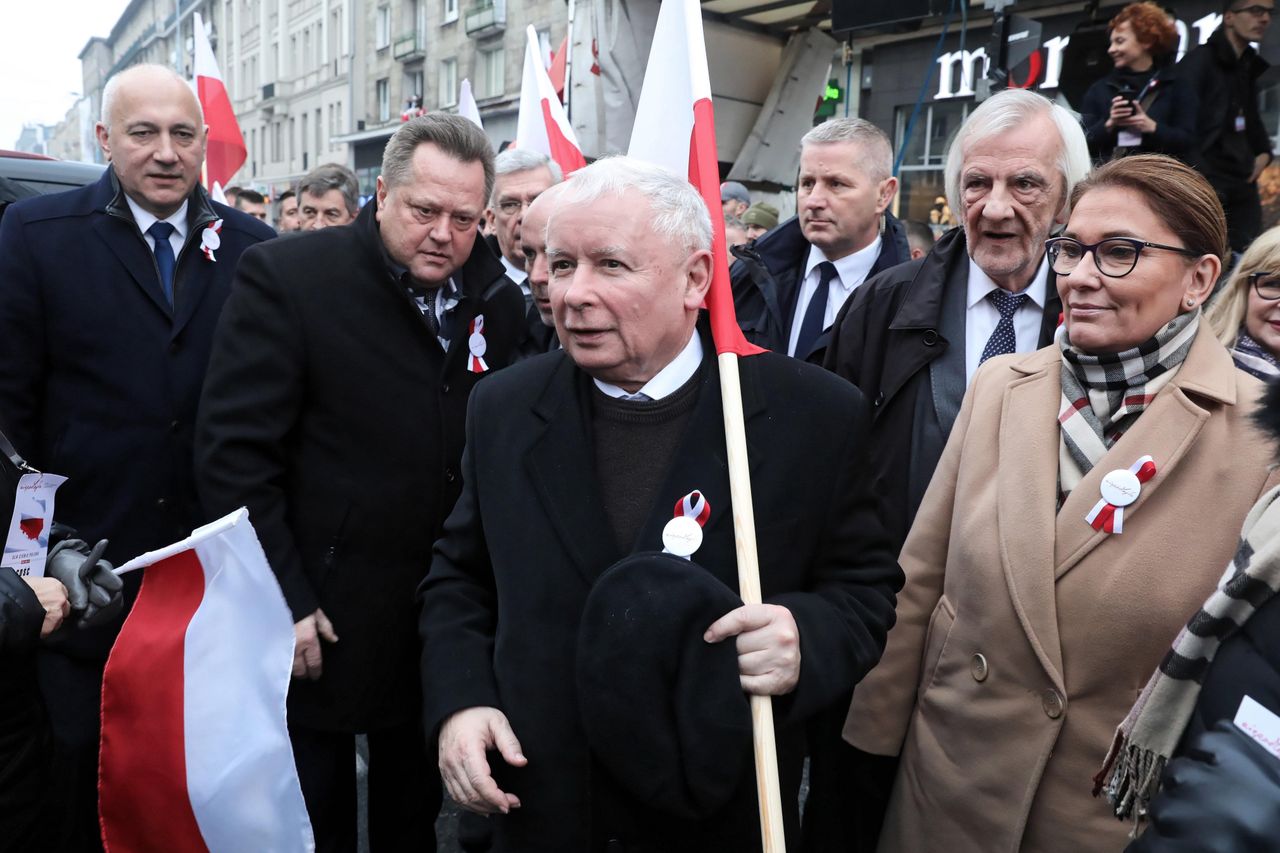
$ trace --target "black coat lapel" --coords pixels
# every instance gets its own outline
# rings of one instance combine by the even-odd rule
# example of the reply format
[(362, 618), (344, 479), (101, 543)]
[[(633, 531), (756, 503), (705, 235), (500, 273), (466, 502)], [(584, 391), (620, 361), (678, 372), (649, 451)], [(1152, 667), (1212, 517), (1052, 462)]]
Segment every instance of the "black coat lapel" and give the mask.
[(171, 316), (171, 310), (161, 288), (154, 257), (144, 239), (138, 234), (136, 226), (130, 221), (111, 213), (93, 217), (92, 227), (106, 246), (117, 258), (139, 287), (165, 316)]

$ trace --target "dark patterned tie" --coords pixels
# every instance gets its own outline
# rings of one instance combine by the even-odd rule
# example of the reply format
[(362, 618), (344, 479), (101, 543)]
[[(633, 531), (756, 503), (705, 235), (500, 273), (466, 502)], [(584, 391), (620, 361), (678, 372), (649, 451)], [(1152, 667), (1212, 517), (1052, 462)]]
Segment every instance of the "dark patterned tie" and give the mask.
[(173, 249), (169, 239), (176, 227), (166, 221), (157, 221), (148, 228), (147, 233), (153, 238), (154, 244), (153, 250), (159, 274), (163, 293), (168, 304), (173, 307), (173, 286), (176, 261)]
[(825, 327), (825, 319), (830, 283), (838, 274), (832, 262), (824, 261), (817, 266), (819, 281), (816, 289), (810, 300), (802, 320), (794, 356), (802, 359), (808, 356), (813, 346)]
[(440, 326), (436, 311), (436, 306), (440, 288), (424, 288), (410, 287), (409, 292), (422, 314), (433, 336), (438, 339), (440, 335)]
[(996, 355), (1007, 354), (1016, 352), (1016, 337), (1013, 321), (1014, 314), (1030, 297), (1027, 293), (1011, 294), (998, 287), (986, 296), (998, 310), (1000, 317), (996, 327), (986, 344), (980, 358), (980, 364)]

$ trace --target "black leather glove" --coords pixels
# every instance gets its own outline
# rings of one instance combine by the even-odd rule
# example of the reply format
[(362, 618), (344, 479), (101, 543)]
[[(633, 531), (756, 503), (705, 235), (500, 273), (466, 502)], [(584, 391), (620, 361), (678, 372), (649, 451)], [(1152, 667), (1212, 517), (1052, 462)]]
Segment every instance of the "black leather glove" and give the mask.
[(46, 574), (59, 580), (66, 587), (72, 610), (81, 614), (77, 622), (78, 627), (93, 627), (109, 622), (118, 615), (123, 605), (123, 581), (114, 573), (112, 564), (100, 558), (107, 545), (107, 540), (100, 540), (92, 549), (81, 539), (67, 539), (52, 547), (46, 565)]
[(1280, 761), (1226, 719), (1195, 738), (1184, 755), (1170, 762), (1163, 775), (1163, 788), (1150, 807), (1150, 828), (1126, 849), (1126, 853), (1272, 853), (1280, 847)]

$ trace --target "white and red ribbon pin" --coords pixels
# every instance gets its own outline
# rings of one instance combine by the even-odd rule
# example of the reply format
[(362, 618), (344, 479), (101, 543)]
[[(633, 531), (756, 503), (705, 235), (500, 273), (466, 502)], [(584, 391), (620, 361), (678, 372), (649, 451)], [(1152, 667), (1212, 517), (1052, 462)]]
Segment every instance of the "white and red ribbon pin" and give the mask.
[(213, 252), (220, 248), (220, 231), (223, 223), (223, 219), (217, 219), (205, 228), (201, 236), (201, 251), (209, 262), (217, 262)]
[(711, 515), (711, 508), (709, 503), (700, 491), (695, 490), (679, 499), (675, 505), (674, 516), (664, 527), (662, 535), (664, 552), (688, 559), (699, 549), (703, 539), (703, 527)]
[(1103, 477), (1100, 487), (1102, 497), (1086, 517), (1086, 521), (1096, 530), (1118, 534), (1123, 532), (1124, 508), (1134, 503), (1141, 493), (1141, 485), (1151, 480), (1156, 474), (1156, 466), (1151, 455), (1143, 455), (1127, 469), (1116, 469), (1109, 472)]
[(471, 322), (469, 327), (468, 348), (469, 346), (468, 371), (475, 373), (483, 373), (488, 371), (489, 367), (484, 359), (487, 349), (487, 343), (483, 333), (484, 327), (484, 319), (482, 314), (478, 314)]

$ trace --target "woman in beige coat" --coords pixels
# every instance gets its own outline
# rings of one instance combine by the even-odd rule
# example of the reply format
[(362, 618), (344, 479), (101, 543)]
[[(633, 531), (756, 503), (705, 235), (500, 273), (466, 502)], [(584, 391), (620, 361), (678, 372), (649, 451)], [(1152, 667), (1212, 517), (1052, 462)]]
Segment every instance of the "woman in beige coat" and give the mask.
[(1262, 385), (1234, 367), (1230, 356), (1199, 318), (1228, 247), (1222, 210), (1210, 186), (1191, 169), (1165, 156), (1143, 155), (1111, 162), (1075, 188), (1065, 236), (1047, 242), (1066, 316), (1056, 344), (1031, 354), (992, 358), (976, 375), (900, 558), (907, 580), (882, 662), (857, 687), (845, 730), (846, 739), (862, 751), (901, 758), (878, 848), (883, 853), (1012, 853), (1016, 851), (1120, 851), (1131, 829), (1092, 796), (1093, 778), (1117, 728), (1187, 617), (1207, 596), (1234, 550), (1241, 521), (1266, 484), (1271, 451), (1248, 419)]

